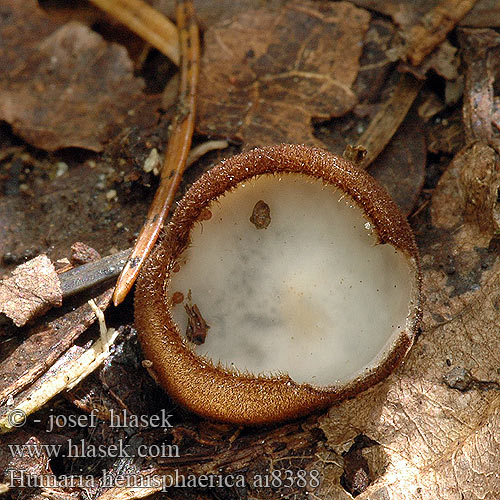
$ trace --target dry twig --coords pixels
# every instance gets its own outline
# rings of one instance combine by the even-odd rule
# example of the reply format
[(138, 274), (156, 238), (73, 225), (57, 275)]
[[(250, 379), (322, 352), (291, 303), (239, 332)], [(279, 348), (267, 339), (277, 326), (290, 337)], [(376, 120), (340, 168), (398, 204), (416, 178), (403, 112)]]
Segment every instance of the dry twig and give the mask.
[(442, 0), (422, 18), (421, 22), (411, 28), (407, 38), (407, 44), (406, 57), (412, 64), (416, 66), (420, 65), (424, 58), (434, 50), (440, 43), (444, 41), (447, 35), (455, 26), (473, 7), (477, 0)]
[(500, 142), (493, 132), (492, 122), (495, 109), (494, 102), (494, 82), (500, 59), (500, 35), (493, 30), (486, 29), (482, 30), (464, 29), (459, 32), (460, 43), (463, 49), (463, 56), (466, 67), (463, 113), (466, 138), (467, 143), (471, 144), (477, 141), (481, 141), (496, 149), (497, 153), (500, 154)]
[[(96, 341), (87, 349), (75, 346), (69, 349), (66, 354), (50, 367), (49, 371), (44, 374), (46, 378), (39, 388), (35, 386), (24, 398), (16, 402), (15, 411), (23, 418), (35, 412), (56, 395), (65, 390), (71, 389), (99, 366), (110, 355), (110, 347), (116, 339), (118, 331), (106, 328), (102, 311), (92, 299), (89, 303), (100, 324), (100, 339)], [(11, 431), (15, 426), (12, 413), (8, 412), (0, 417), (0, 434)]]

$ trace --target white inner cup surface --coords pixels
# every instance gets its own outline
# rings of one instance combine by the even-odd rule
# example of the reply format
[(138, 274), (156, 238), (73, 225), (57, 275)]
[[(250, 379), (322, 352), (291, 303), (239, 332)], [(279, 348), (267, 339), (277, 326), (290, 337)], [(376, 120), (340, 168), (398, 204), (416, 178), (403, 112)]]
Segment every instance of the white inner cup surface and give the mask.
[[(170, 298), (176, 292), (183, 293), (184, 301), (173, 306), (173, 318), (184, 336), (189, 319), (184, 304), (196, 305), (210, 328), (202, 345), (192, 347), (196, 353), (244, 373), (275, 375), (286, 372), (295, 382), (324, 386), (346, 382), (374, 364), (407, 325), (413, 280), (408, 257), (388, 244), (378, 244), (371, 225), (351, 199), (334, 187), (301, 174), (285, 174), (278, 176), (269, 174), (247, 181), (211, 204), (212, 219), (195, 223), (191, 233), (191, 243), (179, 260), (180, 271), (172, 273), (168, 288)], [(250, 220), (254, 207), (262, 199), (270, 208), (270, 222), (267, 228), (258, 229)]]

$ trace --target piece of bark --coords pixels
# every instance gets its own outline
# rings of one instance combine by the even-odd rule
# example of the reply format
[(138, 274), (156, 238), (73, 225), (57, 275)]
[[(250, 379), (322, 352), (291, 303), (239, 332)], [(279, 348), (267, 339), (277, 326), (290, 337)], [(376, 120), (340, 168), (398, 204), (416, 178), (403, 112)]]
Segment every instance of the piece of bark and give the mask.
[(285, 142), (319, 145), (319, 141), (313, 136), (311, 122), (312, 118), (323, 119), (343, 115), (355, 105), (356, 97), (351, 88), (358, 72), (363, 39), (369, 25), (369, 13), (344, 2), (333, 3), (308, 1), (288, 3), (277, 12), (265, 7), (240, 14), (229, 21), (210, 28), (205, 34), (205, 47), (200, 78), (198, 132), (223, 137), (244, 142), (244, 150), (256, 146)]
[[(98, 286), (107, 281), (117, 277), (121, 271), (130, 253), (130, 248), (101, 259), (98, 252), (84, 243), (78, 242), (71, 246), (71, 259), (73, 266), (66, 258), (53, 264), (45, 255), (42, 265), (30, 262), (18, 267), (15, 271), (12, 278), (0, 283), (0, 312), (12, 319), (17, 326), (23, 326), (27, 321), (32, 320), (42, 315), (55, 306), (59, 307), (65, 300), (74, 295)], [(21, 288), (19, 281), (18, 270), (24, 280), (29, 279), (27, 286), (23, 281)], [(33, 274), (36, 278), (35, 283), (31, 278)], [(57, 293), (52, 297), (53, 288)], [(48, 278), (43, 278), (46, 271)], [(15, 276), (17, 281), (12, 282)], [(31, 286), (38, 287), (32, 290)], [(23, 320), (23, 323), (15, 323)], [(28, 263), (30, 267), (26, 270)], [(57, 263), (62, 267), (58, 268)], [(43, 281), (39, 283), (41, 277)]]
[(433, 70), (439, 75), (449, 81), (455, 80), (458, 76), (458, 68), (460, 63), (460, 59), (457, 55), (457, 48), (452, 45), (448, 40), (443, 40), (429, 56), (425, 58), (420, 66), (416, 67), (408, 63), (401, 63), (399, 67), (400, 71), (410, 72), (419, 79), (424, 80), (429, 70)]
[(12, 319), (15, 325), (19, 327), (24, 325), (33, 318), (41, 315), (52, 307), (59, 307), (62, 303), (62, 292), (59, 280), (53, 264), (46, 255), (41, 255), (17, 267), (13, 272), (11, 277), (0, 282), (0, 312)]
[(133, 66), (125, 48), (105, 42), (101, 36), (78, 22), (73, 22), (60, 26), (48, 17), (39, 7), (35, 0), (8, 0), (3, 3), (0, 21), (0, 65), (6, 70), (0, 83), (0, 118), (11, 124), (14, 131), (35, 146), (51, 151), (66, 147), (79, 147), (102, 152), (104, 143), (110, 138), (113, 128), (129, 119), (129, 114), (143, 98), (143, 81), (133, 76)]
[(96, 250), (82, 242), (75, 242), (71, 247), (71, 263), (75, 266), (81, 265), (96, 261), (101, 258), (100, 254)]
[(467, 142), (482, 141), (492, 146), (500, 153), (500, 140), (493, 133), (494, 96), (493, 83), (497, 76), (498, 66), (500, 59), (500, 35), (492, 30), (481, 30), (463, 29), (460, 33), (460, 39), (464, 54), (464, 60), (467, 66), (465, 83), (463, 112), (466, 138)]
[(41, 408), (56, 395), (65, 390), (70, 390), (96, 369), (110, 354), (110, 348), (119, 333), (113, 329), (107, 329), (104, 323), (104, 315), (97, 305), (93, 301), (89, 304), (99, 320), (100, 332), (100, 338), (91, 344), (83, 347), (74, 345), (67, 351), (53, 364), (24, 392), (19, 394), (7, 403), (7, 411), (0, 407), (0, 433), (9, 432), (17, 426), (9, 410), (10, 405), (14, 407), (16, 412), (21, 412), (21, 418), (24, 419)]
[(406, 57), (413, 65), (417, 66), (421, 64), (424, 58), (434, 50), (440, 43), (444, 41), (447, 35), (455, 26), (472, 8), (477, 0), (441, 0), (438, 5), (425, 14), (418, 24), (414, 25), (406, 36), (407, 47), (406, 50)]
[[(62, 333), (64, 341), (58, 344), (55, 340), (47, 341), (48, 347), (38, 345), (38, 350), (28, 359), (21, 355), (28, 351), (25, 345), (27, 341), (23, 342), (23, 350), (19, 349), (14, 352), (10, 352), (10, 358), (3, 363), (2, 371), (6, 371), (11, 383), (2, 390), (0, 402), (0, 433), (10, 432), (15, 426), (10, 415), (12, 409), (21, 410), (24, 418), (42, 407), (52, 398), (63, 390), (72, 388), (85, 376), (93, 370), (108, 356), (110, 351), (109, 347), (116, 337), (117, 333), (111, 329), (104, 331), (104, 326), (100, 323), (101, 337), (91, 345), (82, 347), (77, 345), (72, 345), (75, 338), (89, 327), (96, 320), (96, 310), (103, 317), (102, 310), (106, 308), (111, 298), (112, 290), (108, 289), (96, 298), (92, 304), (86, 303), (80, 307), (72, 310), (63, 317), (67, 324), (59, 323), (64, 329)], [(34, 357), (40, 355), (39, 351), (43, 351), (47, 357), (42, 361)], [(19, 371), (12, 373), (7, 371), (13, 364)], [(59, 326), (55, 320), (50, 326)], [(24, 373), (19, 373), (23, 367), (27, 369)]]

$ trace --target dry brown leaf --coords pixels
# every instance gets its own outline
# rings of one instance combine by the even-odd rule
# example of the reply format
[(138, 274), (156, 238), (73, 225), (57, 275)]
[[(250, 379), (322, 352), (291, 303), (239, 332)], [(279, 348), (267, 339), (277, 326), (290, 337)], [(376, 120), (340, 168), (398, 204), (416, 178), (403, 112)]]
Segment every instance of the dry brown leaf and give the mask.
[(396, 31), (393, 24), (383, 19), (373, 19), (364, 40), (364, 45), (358, 74), (354, 84), (353, 88), (360, 102), (377, 102), (380, 98), (380, 93), (382, 88), (386, 84), (393, 66), (393, 60), (389, 57), (391, 48)]
[(386, 189), (394, 200), (405, 214), (410, 214), (415, 206), (424, 182), (426, 161), (426, 148), (425, 141), (420, 120), (411, 114), (403, 123), (385, 149), (373, 163), (368, 170)]
[(115, 127), (126, 120), (128, 113), (142, 96), (143, 80), (133, 77), (133, 67), (125, 48), (105, 42), (102, 37), (76, 21), (59, 27), (38, 6), (35, 0), (9, 0), (3, 3), (0, 21), (0, 64), (5, 70), (0, 85), (0, 118), (11, 124), (14, 131), (35, 146), (51, 151), (66, 147), (80, 147), (100, 152)]
[[(467, 147), (457, 154), (451, 164), (443, 175), (434, 194), (432, 216), (435, 227), (464, 234), (460, 247), (463, 251), (465, 246), (472, 247), (487, 246), (490, 240), (499, 229), (500, 217), (497, 198), (500, 185), (499, 159), (494, 150), (486, 144), (478, 142)], [(469, 226), (477, 230), (472, 234)]]
[[(401, 27), (406, 27), (418, 23), (424, 14), (434, 7), (442, 2), (442, 0), (353, 0), (353, 3), (361, 7), (368, 8), (392, 17), (393, 21)], [(479, 27), (496, 27), (500, 26), (500, 5), (497, 0), (478, 0), (473, 9), (458, 23), (462, 26)]]
[(500, 97), (496, 97), (494, 100), (493, 107), (492, 122), (495, 127), (500, 131)]
[(318, 145), (319, 141), (312, 136), (311, 118), (325, 119), (345, 114), (356, 104), (356, 97), (351, 88), (358, 71), (363, 39), (369, 24), (369, 14), (346, 3), (299, 2), (287, 4), (278, 12), (264, 8), (240, 14), (230, 21), (210, 28), (205, 35), (205, 48), (200, 79), (198, 132), (206, 134), (226, 137), (244, 142), (244, 148), (284, 142)]
[[(442, 302), (449, 300), (445, 291), (435, 303), (436, 295), (447, 283), (443, 273), (431, 269), (425, 273), (424, 286), (428, 298), (427, 319), (424, 323), (424, 331), (404, 365), (385, 382), (355, 399), (333, 408), (321, 424), (331, 446), (337, 446), (362, 432), (379, 443), (388, 463), (387, 470), (359, 498), (438, 499), (467, 498), (481, 498), (496, 499), (500, 493), (500, 477), (496, 473), (500, 465), (500, 458), (498, 454), (500, 398), (499, 391), (472, 390), (464, 393), (450, 388), (443, 383), (443, 378), (450, 368), (448, 364), (467, 367), (480, 380), (498, 380), (498, 354), (490, 347), (499, 343), (491, 336), (498, 332), (499, 315), (497, 303), (500, 291), (499, 268), (498, 264), (488, 275), (481, 291), (470, 293), (465, 297), (456, 297), (446, 307)], [(430, 319), (431, 314), (446, 315), (450, 319), (439, 327)]]

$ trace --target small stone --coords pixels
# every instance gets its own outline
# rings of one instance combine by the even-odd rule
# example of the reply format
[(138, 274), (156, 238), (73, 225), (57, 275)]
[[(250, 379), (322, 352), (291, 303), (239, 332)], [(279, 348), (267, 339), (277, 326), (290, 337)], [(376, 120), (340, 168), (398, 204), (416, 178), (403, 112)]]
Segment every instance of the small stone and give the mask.
[(60, 177), (65, 174), (68, 170), (69, 169), (68, 165), (64, 162), (57, 162), (56, 165), (57, 168), (56, 173), (56, 177)]
[(106, 193), (106, 198), (110, 201), (116, 198), (117, 197), (117, 193), (116, 190), (112, 189)]
[(161, 159), (159, 154), (156, 148), (153, 148), (144, 163), (143, 168), (144, 172), (152, 172), (155, 176), (159, 175), (161, 163)]

